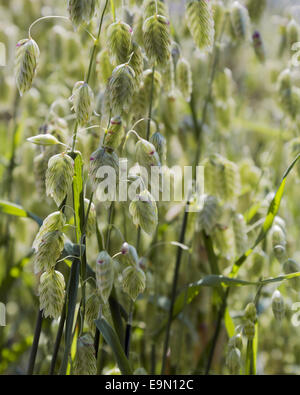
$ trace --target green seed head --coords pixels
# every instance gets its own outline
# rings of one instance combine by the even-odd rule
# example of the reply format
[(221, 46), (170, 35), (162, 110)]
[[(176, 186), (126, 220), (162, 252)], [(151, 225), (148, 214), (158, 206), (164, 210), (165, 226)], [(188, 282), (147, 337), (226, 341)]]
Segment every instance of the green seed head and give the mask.
[(93, 337), (89, 332), (78, 338), (77, 343), (76, 353), (74, 363), (74, 375), (96, 375), (97, 371), (95, 352), (94, 343)]
[(122, 274), (122, 282), (123, 290), (131, 297), (133, 301), (135, 301), (139, 294), (143, 293), (145, 289), (146, 285), (146, 277), (144, 271), (136, 266), (130, 266), (125, 269), (124, 270)]
[(125, 134), (124, 128), (123, 126), (121, 117), (117, 116), (111, 119), (109, 127), (106, 131), (103, 145), (113, 150), (114, 150), (118, 149), (121, 144)]
[(104, 302), (107, 303), (109, 297), (113, 286), (114, 278), (114, 268), (113, 261), (109, 254), (105, 251), (101, 251), (97, 257), (96, 262), (96, 277), (97, 287)]
[(239, 349), (237, 348), (231, 348), (227, 354), (226, 363), (230, 372), (230, 373), (235, 375), (239, 373), (241, 366), (241, 353)]
[(121, 64), (114, 69), (107, 88), (110, 106), (113, 116), (118, 116), (122, 115), (122, 112), (129, 110), (135, 88), (135, 73), (133, 69), (127, 64)]
[(195, 43), (198, 48), (206, 51), (211, 52), (213, 47), (215, 34), (213, 14), (212, 6), (212, 2), (208, 0), (192, 0), (187, 2), (186, 13), (187, 25), (189, 29)]
[(281, 294), (277, 289), (273, 294), (272, 297), (272, 309), (275, 319), (279, 321), (282, 321), (285, 315), (285, 309), (284, 300)]
[(78, 81), (75, 85), (73, 89), (72, 95), (70, 99), (73, 104), (73, 108), (76, 114), (77, 121), (80, 126), (82, 126), (88, 123), (93, 113), (94, 107), (94, 95), (91, 89), (88, 84), (83, 81)]
[(64, 304), (65, 282), (64, 277), (59, 271), (51, 270), (42, 274), (40, 281), (39, 287), (40, 309), (43, 310), (43, 314), (45, 317), (58, 318), (60, 315)]
[(63, 153), (51, 157), (48, 163), (48, 168), (46, 174), (46, 191), (47, 195), (52, 197), (58, 206), (62, 203), (68, 192), (72, 184), (74, 172), (74, 160), (68, 155)]
[(170, 58), (170, 43), (169, 22), (165, 16), (155, 14), (145, 20), (143, 27), (143, 33), (144, 45), (147, 57), (148, 57), (150, 62), (154, 65), (157, 63), (160, 66), (164, 67), (168, 62)]
[(237, 1), (235, 1), (232, 6), (231, 9), (231, 22), (234, 34), (235, 34), (236, 39), (240, 41), (245, 40), (248, 38), (249, 32), (249, 22), (250, 22), (247, 8)]
[(191, 68), (189, 63), (186, 59), (182, 58), (180, 58), (177, 63), (176, 70), (176, 81), (177, 85), (185, 100), (188, 102), (190, 101), (192, 92), (192, 75)]
[(156, 229), (157, 223), (158, 223), (158, 219), (157, 206), (155, 201), (151, 194), (146, 190), (142, 191), (131, 203), (129, 207), (129, 211), (133, 219), (133, 223), (138, 226), (140, 226), (143, 231), (150, 235), (152, 235)]
[(107, 46), (109, 49), (112, 57), (114, 61), (118, 64), (122, 64), (127, 62), (130, 54), (131, 42), (132, 30), (130, 26), (124, 22), (118, 21), (113, 23), (108, 27), (107, 34)]
[(36, 42), (32, 39), (23, 39), (18, 42), (16, 51), (15, 68), (15, 76), (17, 87), (21, 96), (30, 89), (36, 70), (38, 63), (40, 53), (39, 48)]

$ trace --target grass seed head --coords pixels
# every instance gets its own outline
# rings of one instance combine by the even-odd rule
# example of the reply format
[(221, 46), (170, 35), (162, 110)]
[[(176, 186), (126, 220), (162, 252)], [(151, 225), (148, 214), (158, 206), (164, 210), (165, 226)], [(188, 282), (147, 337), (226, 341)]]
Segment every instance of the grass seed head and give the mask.
[(130, 54), (132, 33), (132, 29), (126, 22), (118, 21), (113, 23), (108, 27), (107, 34), (107, 46), (109, 49), (112, 57), (114, 61), (118, 64), (122, 64), (127, 62)]
[(101, 251), (98, 255), (96, 261), (96, 277), (97, 287), (105, 304), (106, 304), (111, 293), (114, 281), (114, 266), (113, 261), (109, 254), (105, 251)]
[(213, 13), (212, 6), (212, 2), (209, 0), (192, 0), (187, 2), (186, 13), (187, 24), (191, 34), (195, 43), (198, 48), (206, 51), (211, 52), (213, 48), (215, 34)]
[(74, 160), (68, 155), (63, 153), (51, 157), (48, 163), (48, 168), (46, 174), (46, 191), (47, 195), (52, 197), (58, 206), (61, 204), (68, 192), (72, 184), (74, 172)]
[(279, 321), (282, 321), (285, 315), (285, 309), (284, 300), (279, 290), (277, 290), (273, 293), (272, 298), (272, 309), (275, 319)]
[(146, 277), (144, 271), (136, 266), (128, 266), (122, 273), (122, 282), (123, 290), (131, 297), (133, 301), (135, 301), (139, 294), (143, 293), (145, 289), (146, 285)]
[(79, 125), (83, 126), (88, 123), (93, 113), (94, 109), (94, 96), (93, 92), (87, 83), (83, 81), (78, 81), (74, 86), (72, 94), (70, 100), (73, 104), (73, 108), (76, 114), (76, 118)]
[(39, 291), (40, 305), (40, 309), (43, 310), (43, 314), (45, 317), (58, 318), (60, 315), (64, 304), (65, 282), (64, 277), (59, 271), (51, 270), (42, 274), (40, 280)]
[(31, 39), (23, 39), (18, 42), (16, 48), (15, 71), (15, 76), (17, 87), (21, 96), (27, 91), (31, 88), (32, 82), (35, 75), (40, 53), (39, 48), (37, 44), (34, 40), (30, 38)]
[(170, 41), (169, 22), (166, 17), (156, 14), (145, 20), (143, 27), (143, 34), (145, 51), (147, 56), (152, 64), (153, 65), (157, 64), (162, 67), (165, 67), (170, 58)]
[(78, 338), (77, 343), (76, 353), (74, 363), (74, 374), (79, 375), (96, 375), (97, 371), (94, 343), (93, 337), (88, 332)]
[(138, 226), (140, 226), (143, 231), (150, 235), (152, 235), (156, 229), (157, 223), (158, 223), (158, 219), (157, 206), (155, 201), (149, 191), (144, 190), (131, 202), (129, 207), (129, 211), (133, 219), (133, 223)]

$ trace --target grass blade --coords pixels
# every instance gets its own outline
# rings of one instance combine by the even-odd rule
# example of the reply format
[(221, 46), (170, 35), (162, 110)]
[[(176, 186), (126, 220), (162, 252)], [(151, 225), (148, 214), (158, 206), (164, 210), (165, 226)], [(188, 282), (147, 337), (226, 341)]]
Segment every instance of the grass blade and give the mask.
[(116, 333), (113, 329), (107, 322), (105, 319), (101, 318), (95, 321), (96, 326), (99, 330), (103, 336), (106, 342), (111, 348), (115, 357), (117, 363), (122, 374), (127, 375), (132, 375), (132, 370), (130, 366), (129, 362), (125, 354), (118, 337)]

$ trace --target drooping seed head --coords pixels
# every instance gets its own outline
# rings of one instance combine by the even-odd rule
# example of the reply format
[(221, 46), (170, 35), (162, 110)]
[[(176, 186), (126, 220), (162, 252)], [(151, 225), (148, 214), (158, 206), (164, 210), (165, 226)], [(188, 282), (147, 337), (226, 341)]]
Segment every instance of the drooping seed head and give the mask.
[(160, 163), (159, 156), (154, 145), (150, 142), (144, 139), (139, 139), (139, 140), (136, 144), (135, 150), (136, 158), (137, 162), (148, 170), (153, 166), (160, 166)]
[(121, 64), (114, 69), (111, 77), (108, 83), (108, 87), (107, 87), (111, 110), (114, 116), (121, 115), (124, 110), (129, 110), (135, 88), (135, 73), (133, 69), (127, 64)]
[(122, 282), (123, 290), (131, 297), (133, 301), (135, 301), (139, 294), (143, 293), (145, 289), (146, 285), (146, 278), (145, 274), (143, 270), (136, 266), (128, 266), (122, 273)]
[(188, 102), (190, 101), (192, 92), (192, 73), (191, 68), (189, 63), (186, 59), (182, 58), (180, 58), (177, 63), (176, 70), (176, 81), (177, 85), (185, 100)]
[(109, 254), (105, 251), (101, 251), (98, 255), (96, 261), (96, 277), (97, 287), (105, 304), (107, 302), (109, 297), (113, 286), (114, 278), (114, 268), (113, 261)]
[(88, 123), (93, 113), (94, 107), (94, 96), (93, 92), (87, 83), (83, 81), (78, 81), (74, 86), (71, 98), (70, 99), (73, 105), (73, 108), (76, 114), (76, 118), (79, 125), (82, 126)]
[(38, 273), (42, 271), (47, 271), (52, 269), (55, 267), (56, 263), (60, 256), (64, 247), (64, 236), (62, 232), (55, 230), (56, 231), (51, 231), (44, 234), (41, 239), (37, 247), (37, 250), (34, 256), (34, 272)]
[(164, 162), (166, 160), (166, 156), (167, 146), (165, 137), (159, 132), (157, 131), (152, 135), (150, 139), (150, 143), (152, 143), (159, 157), (160, 163)]
[(143, 27), (143, 31), (144, 45), (147, 57), (148, 57), (150, 62), (154, 65), (157, 64), (162, 67), (166, 66), (166, 65), (170, 58), (170, 41), (169, 22), (165, 16), (155, 14), (145, 20)]
[(284, 300), (280, 292), (280, 291), (277, 290), (273, 293), (272, 298), (272, 309), (275, 319), (279, 321), (283, 320), (283, 319), (285, 315), (285, 309)]
[(65, 284), (64, 276), (59, 271), (51, 270), (43, 273), (40, 279), (39, 289), (40, 309), (43, 310), (43, 314), (45, 317), (58, 318), (61, 314), (64, 302)]
[(27, 141), (37, 145), (46, 146), (56, 145), (60, 143), (60, 142), (56, 137), (49, 133), (45, 133), (47, 134), (41, 134), (27, 138)]
[(235, 375), (238, 374), (241, 368), (241, 353), (239, 349), (237, 348), (231, 348), (228, 353), (226, 359), (226, 364), (231, 374)]
[(62, 231), (63, 228), (66, 222), (66, 218), (64, 214), (60, 211), (57, 211), (52, 213), (44, 219), (43, 223), (40, 228), (39, 231), (36, 236), (32, 246), (35, 250), (37, 250), (39, 245), (40, 244), (43, 237), (46, 233), (54, 231)]
[(237, 40), (240, 41), (246, 40), (249, 34), (249, 16), (247, 8), (237, 1), (235, 1), (232, 6), (231, 9), (230, 18), (231, 16), (231, 22), (234, 33)]
[(124, 137), (125, 133), (124, 127), (123, 126), (121, 117), (117, 116), (111, 119), (109, 127), (106, 131), (103, 145), (113, 150), (117, 150), (120, 146)]
[(117, 155), (113, 152), (107, 148), (101, 147), (91, 154), (90, 161), (90, 168), (89, 173), (92, 182), (92, 186), (94, 190), (98, 187), (100, 180), (98, 171), (104, 166), (112, 167), (115, 171), (117, 176), (119, 172), (119, 159)]
[(107, 32), (107, 45), (110, 51), (112, 57), (114, 61), (118, 64), (122, 64), (127, 62), (130, 54), (131, 42), (132, 33), (132, 29), (129, 25), (124, 22), (120, 21), (116, 21), (109, 26)]
[(47, 195), (52, 197), (58, 206), (61, 204), (68, 192), (72, 184), (74, 172), (74, 160), (68, 155), (63, 153), (51, 157), (48, 163), (48, 168), (46, 174), (46, 191)]
[(143, 231), (150, 235), (154, 234), (158, 221), (157, 205), (155, 201), (151, 194), (146, 190), (144, 190), (132, 201), (129, 207), (129, 211), (133, 219), (133, 223), (138, 226), (140, 226)]
[(35, 75), (40, 53), (39, 48), (37, 44), (32, 38), (20, 40), (17, 44), (16, 48), (15, 71), (15, 76), (17, 87), (21, 96), (30, 89), (33, 79)]
[(90, 333), (87, 333), (77, 339), (77, 344), (76, 353), (74, 361), (74, 374), (79, 375), (96, 375), (97, 371), (97, 367), (95, 353), (94, 342), (93, 338)]
[(89, 22), (92, 18), (94, 15), (97, 2), (96, 0), (68, 0), (68, 4), (67, 9), (68, 9), (69, 17), (75, 28), (79, 27), (79, 26), (85, 22)]
[(141, 49), (137, 43), (133, 41), (130, 51), (131, 52), (130, 65), (134, 71), (135, 75), (135, 85), (136, 89), (138, 89), (140, 85), (144, 68), (144, 58)]
[(90, 330), (93, 332), (95, 331), (95, 325), (94, 320), (96, 320), (99, 316), (101, 309), (101, 298), (98, 292), (99, 291), (95, 291), (87, 298), (86, 303), (86, 307), (85, 313), (86, 321), (88, 325)]
[(195, 43), (198, 48), (206, 51), (211, 52), (213, 47), (215, 34), (212, 4), (211, 0), (190, 0), (187, 4), (186, 11), (187, 26), (188, 26), (191, 34)]

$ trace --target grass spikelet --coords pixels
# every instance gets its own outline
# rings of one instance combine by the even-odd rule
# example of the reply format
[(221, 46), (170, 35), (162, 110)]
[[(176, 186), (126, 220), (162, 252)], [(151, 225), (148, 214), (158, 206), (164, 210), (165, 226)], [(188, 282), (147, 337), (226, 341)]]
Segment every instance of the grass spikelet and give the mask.
[(32, 38), (20, 40), (17, 44), (15, 64), (15, 76), (17, 87), (21, 96), (27, 91), (31, 88), (32, 82), (35, 75), (40, 53), (39, 48), (37, 44)]
[(98, 170), (103, 166), (109, 166), (114, 168), (117, 174), (118, 174), (119, 168), (119, 161), (118, 157), (114, 152), (110, 152), (110, 150), (102, 147), (93, 152), (90, 158), (90, 169), (89, 174), (91, 178), (93, 189), (96, 189), (98, 185), (100, 180), (98, 177)]
[(96, 277), (97, 287), (105, 304), (107, 302), (109, 297), (113, 286), (114, 278), (114, 266), (113, 261), (109, 254), (105, 251), (101, 251), (97, 257), (96, 264)]
[(148, 57), (150, 62), (154, 65), (157, 64), (162, 67), (166, 66), (166, 65), (170, 58), (170, 43), (169, 22), (166, 17), (156, 14), (145, 20), (143, 27), (144, 39), (144, 45), (147, 57)]
[(130, 26), (124, 22), (118, 21), (113, 23), (108, 27), (107, 34), (107, 45), (110, 51), (112, 57), (117, 64), (122, 64), (127, 62), (130, 54), (131, 42), (132, 30)]
[(241, 4), (237, 1), (235, 1), (232, 6), (231, 9), (230, 17), (231, 19), (231, 23), (235, 37), (238, 41), (242, 41), (247, 39), (249, 34), (249, 16), (247, 8), (246, 8)]
[(176, 70), (176, 81), (177, 85), (183, 96), (186, 101), (189, 102), (191, 98), (192, 90), (192, 74), (189, 62), (185, 59), (184, 58), (180, 58), (177, 63)]
[(78, 28), (82, 23), (90, 21), (94, 15), (97, 1), (95, 0), (68, 0), (68, 4), (67, 9), (68, 9), (69, 17), (74, 27)]
[(163, 163), (166, 159), (167, 147), (167, 143), (165, 138), (161, 133), (157, 131), (151, 136), (150, 141), (154, 146), (157, 153), (159, 157), (160, 163)]
[(114, 150), (118, 149), (121, 144), (125, 134), (124, 128), (123, 126), (121, 117), (118, 116), (111, 119), (109, 127), (106, 131), (105, 136), (104, 142), (104, 146), (113, 150)]
[(129, 207), (129, 211), (133, 219), (133, 223), (138, 226), (140, 226), (143, 231), (148, 234), (152, 235), (156, 229), (157, 223), (158, 223), (158, 219), (157, 206), (155, 201), (149, 191), (144, 190), (132, 201)]
[(34, 257), (34, 272), (37, 273), (42, 272), (40, 271), (50, 270), (55, 267), (57, 259), (59, 259), (64, 246), (64, 237), (62, 231), (49, 231), (43, 235), (37, 247), (37, 251)]
[(33, 243), (32, 248), (36, 249), (37, 250), (40, 243), (44, 235), (49, 232), (56, 231), (62, 231), (63, 228), (66, 222), (66, 218), (62, 212), (61, 211), (57, 211), (52, 213), (44, 219), (43, 223), (38, 232)]
[(94, 343), (93, 337), (88, 333), (87, 333), (77, 339), (77, 346), (76, 353), (74, 361), (74, 374), (79, 375), (96, 375), (97, 371), (95, 352)]
[(68, 192), (72, 184), (74, 171), (74, 160), (68, 155), (63, 153), (51, 157), (48, 163), (48, 168), (46, 174), (46, 191), (47, 195), (52, 197), (58, 206), (60, 205)]
[(133, 301), (135, 301), (139, 294), (143, 293), (145, 289), (146, 285), (146, 277), (144, 271), (136, 266), (128, 266), (122, 273), (122, 282), (123, 290), (131, 297)]
[(215, 34), (214, 25), (213, 13), (211, 1), (207, 0), (192, 0), (187, 3), (186, 12), (187, 24), (194, 41), (197, 47), (206, 51), (211, 52), (213, 47)]
[(282, 321), (285, 316), (285, 309), (284, 300), (279, 290), (277, 290), (273, 293), (272, 298), (272, 309), (274, 316), (277, 321)]
[(136, 159), (140, 166), (146, 168), (148, 172), (150, 172), (152, 166), (160, 166), (160, 163), (159, 156), (153, 144), (144, 139), (141, 139), (137, 142), (135, 150), (136, 155)]
[(121, 64), (114, 69), (111, 77), (108, 84), (108, 92), (112, 113), (114, 116), (122, 114), (123, 110), (128, 110), (130, 106), (132, 100), (132, 96), (135, 89), (135, 73), (133, 69), (127, 64)]
[(226, 364), (228, 368), (231, 375), (238, 375), (241, 368), (241, 353), (239, 349), (237, 348), (230, 348), (226, 358)]
[(101, 307), (101, 298), (97, 291), (95, 291), (87, 298), (86, 305), (86, 320), (90, 330), (94, 332), (95, 331), (95, 327), (94, 320), (96, 320), (99, 316), (100, 311)]
[(73, 108), (76, 114), (76, 118), (79, 125), (83, 126), (88, 123), (93, 113), (94, 107), (94, 96), (93, 92), (87, 83), (83, 81), (78, 81), (75, 85), (73, 89), (72, 95), (70, 99), (73, 104)]
[(40, 309), (43, 310), (43, 315), (46, 317), (57, 318), (60, 316), (64, 302), (65, 284), (64, 276), (58, 271), (50, 270), (50, 271), (43, 273), (40, 279), (39, 291), (40, 305)]

